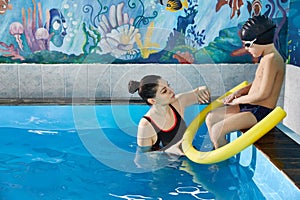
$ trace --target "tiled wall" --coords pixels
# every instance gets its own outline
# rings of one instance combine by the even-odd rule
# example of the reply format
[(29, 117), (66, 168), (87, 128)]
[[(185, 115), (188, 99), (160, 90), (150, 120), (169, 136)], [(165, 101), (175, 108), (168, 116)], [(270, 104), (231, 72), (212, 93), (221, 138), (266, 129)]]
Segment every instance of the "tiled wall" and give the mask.
[[(139, 98), (138, 94), (131, 95), (128, 91), (128, 82), (131, 80), (139, 80), (144, 76), (148, 74), (156, 74), (160, 75), (169, 82), (174, 89), (176, 93), (184, 92), (201, 85), (207, 85), (210, 89), (213, 97), (217, 97), (223, 94), (228, 90), (245, 80), (251, 82), (253, 79), (257, 65), (251, 64), (214, 64), (186, 65), (168, 64), (164, 65), (160, 64), (107, 64), (88, 64), (84, 65), (80, 64), (57, 65), (49, 64), (40, 65), (34, 64), (0, 64), (0, 99), (39, 99), (72, 98), (86, 98), (91, 100), (96, 99), (107, 98), (122, 99)], [(283, 105), (283, 91), (279, 101), (279, 105)]]
[(287, 65), (286, 76), (286, 80), (284, 96), (284, 109), (286, 110), (287, 114), (286, 118), (284, 120), (284, 124), (295, 132), (299, 134), (300, 136), (300, 94), (299, 96), (300, 88), (300, 68), (296, 66), (292, 65)]
[(213, 96), (219, 96), (236, 85), (245, 80), (252, 82), (257, 65), (247, 64), (222, 64), (218, 65), (214, 64), (198, 65), (184, 65), (140, 64), (122, 64), (118, 65), (112, 64), (95, 64), (81, 65), (77, 64), (63, 65), (55, 65), (51, 64), (47, 65), (27, 64), (0, 64), (0, 98), (12, 99), (17, 98), (21, 98), (25, 99), (36, 98), (44, 99), (51, 98), (70, 98), (75, 97), (95, 99), (96, 98), (127, 98), (138, 97), (138, 94), (132, 95), (128, 93), (127, 85), (130, 80), (140, 80), (144, 75), (151, 74), (156, 74), (160, 75), (170, 83), (177, 93), (190, 90), (200, 85), (207, 85), (210, 89)]

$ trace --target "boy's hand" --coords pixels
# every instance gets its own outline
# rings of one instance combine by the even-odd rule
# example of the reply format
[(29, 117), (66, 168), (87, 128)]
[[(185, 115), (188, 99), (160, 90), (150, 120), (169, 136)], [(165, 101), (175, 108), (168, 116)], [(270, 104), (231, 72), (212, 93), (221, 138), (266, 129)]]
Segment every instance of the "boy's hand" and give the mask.
[(235, 92), (236, 93), (233, 93), (229, 95), (223, 99), (223, 103), (226, 105), (234, 105), (238, 103), (234, 100), (241, 96), (239, 93)]

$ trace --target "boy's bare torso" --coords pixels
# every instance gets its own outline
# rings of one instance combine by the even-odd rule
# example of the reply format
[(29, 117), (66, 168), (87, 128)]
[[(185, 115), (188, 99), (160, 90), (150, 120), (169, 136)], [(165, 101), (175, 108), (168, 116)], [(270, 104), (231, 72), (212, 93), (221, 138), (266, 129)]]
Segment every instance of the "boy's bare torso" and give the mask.
[[(262, 99), (256, 102), (253, 102), (253, 104), (264, 106), (269, 108), (273, 108), (276, 106), (278, 98), (280, 94), (282, 83), (284, 78), (285, 70), (285, 65), (283, 60), (279, 53), (276, 51), (262, 57), (262, 58), (258, 66), (255, 76), (255, 78), (249, 91), (248, 95), (255, 95), (260, 92), (264, 92), (267, 95), (265, 99)], [(263, 89), (264, 87), (264, 91), (259, 91)]]

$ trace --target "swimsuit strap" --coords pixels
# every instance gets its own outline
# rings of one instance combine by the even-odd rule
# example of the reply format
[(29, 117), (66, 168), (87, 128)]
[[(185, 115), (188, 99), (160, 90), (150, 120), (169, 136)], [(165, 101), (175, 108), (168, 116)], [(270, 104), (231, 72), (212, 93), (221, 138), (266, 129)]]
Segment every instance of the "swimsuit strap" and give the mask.
[(162, 130), (153, 122), (153, 120), (148, 116), (143, 116), (143, 118), (144, 118), (152, 125), (155, 130), (156, 134), (157, 133)]
[(175, 143), (181, 139), (183, 134), (186, 129), (186, 125), (184, 120), (182, 119), (180, 115), (174, 107), (170, 104), (170, 106), (174, 114), (175, 119), (175, 123), (174, 124), (170, 129), (166, 130), (161, 130), (149, 116), (143, 116), (146, 120), (150, 122), (150, 123), (154, 129), (157, 135), (157, 142), (152, 146), (156, 146), (160, 144), (161, 141), (164, 147), (165, 146), (169, 144), (171, 141), (171, 143)]
[(148, 116), (143, 116), (143, 118), (144, 118), (151, 124), (155, 131), (157, 135), (157, 142), (156, 140), (155, 144), (152, 145), (151, 150), (154, 151), (159, 150), (160, 148), (160, 141), (161, 143), (159, 136), (158, 137), (158, 132), (160, 132), (160, 130), (156, 125), (156, 124), (152, 122), (152, 119)]
[(172, 110), (174, 115), (175, 121), (174, 125), (169, 129), (167, 130), (160, 129), (154, 121), (148, 116), (143, 116), (143, 118), (144, 118), (152, 125), (156, 132), (156, 133), (163, 132), (168, 132), (174, 129), (174, 126), (175, 128), (178, 122), (181, 118), (180, 114), (177, 111), (170, 103), (169, 106), (170, 106)]
[(175, 117), (175, 119), (176, 121), (182, 118), (181, 117), (181, 116), (176, 109), (175, 109), (173, 105), (169, 104), (172, 110), (175, 114), (176, 119)]

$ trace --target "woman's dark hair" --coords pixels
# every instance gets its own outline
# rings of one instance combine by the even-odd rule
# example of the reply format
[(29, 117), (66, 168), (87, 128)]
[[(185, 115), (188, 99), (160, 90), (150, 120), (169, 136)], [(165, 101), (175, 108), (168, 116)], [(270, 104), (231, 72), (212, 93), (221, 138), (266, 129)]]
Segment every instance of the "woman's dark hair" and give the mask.
[(241, 32), (241, 39), (244, 41), (251, 41), (255, 39), (256, 39), (254, 43), (264, 45), (273, 43), (274, 35), (276, 26), (271, 19), (264, 15), (258, 15), (248, 19), (242, 27)]
[(144, 77), (143, 77), (140, 82), (131, 80), (128, 84), (128, 91), (132, 94), (133, 94), (137, 91), (142, 99), (149, 105), (148, 101), (146, 100), (149, 98), (155, 98), (157, 90), (158, 84), (158, 82), (161, 78), (161, 76), (155, 75), (148, 75)]

